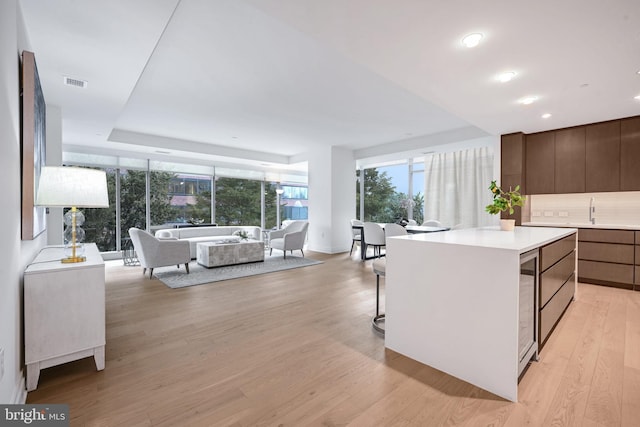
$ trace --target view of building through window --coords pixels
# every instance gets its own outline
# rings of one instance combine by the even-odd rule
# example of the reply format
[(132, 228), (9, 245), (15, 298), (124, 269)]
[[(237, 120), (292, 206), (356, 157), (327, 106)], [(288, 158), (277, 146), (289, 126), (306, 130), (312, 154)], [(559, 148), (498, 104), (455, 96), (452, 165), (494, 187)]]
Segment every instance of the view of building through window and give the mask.
[[(211, 209), (211, 196), (212, 180), (210, 176), (190, 175), (173, 175), (170, 179), (168, 194), (173, 211), (173, 218), (168, 222), (173, 223), (181, 223), (204, 224), (211, 223), (212, 210)], [(169, 225), (165, 221), (162, 226)]]

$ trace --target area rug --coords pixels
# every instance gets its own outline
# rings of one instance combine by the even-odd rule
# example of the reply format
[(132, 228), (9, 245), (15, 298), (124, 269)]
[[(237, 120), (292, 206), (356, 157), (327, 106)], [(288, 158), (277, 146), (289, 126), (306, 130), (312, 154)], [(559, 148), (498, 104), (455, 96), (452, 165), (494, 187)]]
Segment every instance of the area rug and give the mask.
[(186, 274), (183, 266), (179, 269), (174, 266), (158, 268), (154, 269), (154, 276), (171, 288), (179, 288), (221, 281), (250, 276), (309, 266), (323, 263), (322, 262), (306, 258), (294, 256), (289, 256), (285, 259), (281, 256), (265, 256), (265, 262), (259, 262), (212, 268), (207, 268), (200, 265), (193, 261), (189, 264), (190, 269), (190, 273)]

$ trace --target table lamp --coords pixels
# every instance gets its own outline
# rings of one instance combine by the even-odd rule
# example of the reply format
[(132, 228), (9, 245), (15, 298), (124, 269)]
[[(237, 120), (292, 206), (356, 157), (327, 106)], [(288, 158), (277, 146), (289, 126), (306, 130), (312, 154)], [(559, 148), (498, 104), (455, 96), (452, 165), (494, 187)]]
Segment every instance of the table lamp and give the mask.
[(83, 242), (85, 233), (81, 226), (84, 222), (84, 215), (76, 208), (80, 207), (89, 208), (103, 208), (109, 206), (106, 176), (105, 171), (85, 168), (71, 167), (42, 167), (35, 205), (49, 207), (68, 207), (72, 209), (65, 214), (65, 221), (66, 227), (64, 232), (65, 248), (65, 257), (60, 262), (67, 263), (85, 262)]

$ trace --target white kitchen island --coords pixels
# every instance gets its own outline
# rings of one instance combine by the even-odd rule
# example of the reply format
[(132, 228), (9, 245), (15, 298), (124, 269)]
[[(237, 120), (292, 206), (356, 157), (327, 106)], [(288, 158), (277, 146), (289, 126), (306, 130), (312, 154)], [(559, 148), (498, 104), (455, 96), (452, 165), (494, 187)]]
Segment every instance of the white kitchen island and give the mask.
[[(518, 352), (520, 255), (547, 245), (550, 253), (563, 244), (574, 253), (576, 228), (552, 228), (516, 227), (515, 231), (500, 231), (498, 226), (436, 233), (411, 235), (387, 239), (385, 347), (463, 380), (511, 401), (517, 401), (519, 357)], [(567, 298), (572, 298), (575, 287), (575, 275), (561, 287), (572, 292)]]

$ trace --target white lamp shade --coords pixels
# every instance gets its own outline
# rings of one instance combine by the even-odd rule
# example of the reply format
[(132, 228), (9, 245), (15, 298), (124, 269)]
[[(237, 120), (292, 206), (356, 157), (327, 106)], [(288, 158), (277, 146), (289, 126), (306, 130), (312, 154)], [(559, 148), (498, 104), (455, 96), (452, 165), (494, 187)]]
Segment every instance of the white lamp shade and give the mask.
[(35, 203), (36, 206), (57, 207), (105, 208), (109, 206), (106, 176), (105, 171), (76, 167), (42, 167)]

